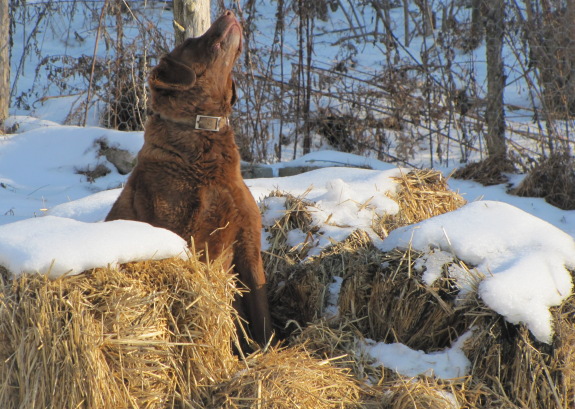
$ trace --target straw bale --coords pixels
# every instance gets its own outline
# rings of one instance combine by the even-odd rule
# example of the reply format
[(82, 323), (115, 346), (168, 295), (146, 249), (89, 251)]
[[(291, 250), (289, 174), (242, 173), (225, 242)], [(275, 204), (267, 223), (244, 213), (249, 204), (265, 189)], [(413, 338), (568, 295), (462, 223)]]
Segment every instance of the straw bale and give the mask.
[(300, 408), (318, 409), (327, 408), (351, 408), (360, 407), (360, 389), (356, 381), (350, 376), (349, 371), (333, 366), (330, 360), (322, 360), (315, 358), (302, 346), (280, 349), (271, 349), (251, 355), (233, 376), (213, 389), (207, 408), (238, 408), (285, 409)]
[[(556, 335), (552, 346), (536, 341), (524, 325), (511, 325), (485, 305), (474, 291), (462, 300), (453, 281), (447, 277), (447, 272), (431, 286), (421, 284), (421, 272), (415, 271), (413, 265), (419, 254), (412, 251), (396, 251), (383, 255), (372, 249), (371, 260), (362, 253), (368, 246), (356, 250), (357, 260), (351, 260), (353, 253), (340, 253), (340, 266), (361, 265), (360, 260), (367, 266), (357, 278), (354, 273), (344, 280), (340, 297), (340, 320), (329, 322), (322, 320), (306, 326), (292, 335), (291, 343), (305, 342), (316, 356), (325, 358), (346, 355), (341, 363), (351, 370), (356, 378), (376, 381), (381, 392), (363, 391), (370, 397), (376, 396), (381, 408), (445, 407), (445, 395), (439, 391), (449, 391), (461, 407), (494, 408), (572, 408), (575, 400), (575, 295), (553, 310), (554, 324)], [(362, 355), (357, 341), (364, 336), (386, 342), (400, 342), (412, 348), (431, 352), (449, 347), (453, 341), (472, 328), (472, 335), (463, 347), (472, 364), (471, 374), (468, 378), (444, 384), (422, 377), (409, 381), (387, 369), (373, 368), (370, 358)], [(322, 260), (333, 267), (335, 258), (327, 257)], [(376, 404), (372, 399), (365, 402), (366, 408)], [(421, 381), (430, 387), (429, 393), (420, 385)], [(453, 260), (461, 268), (467, 268), (463, 263)]]
[(368, 323), (367, 316), (367, 305), (371, 292), (372, 284), (377, 274), (382, 271), (382, 265), (385, 255), (374, 247), (369, 237), (363, 231), (356, 231), (346, 240), (330, 249), (322, 259), (322, 264), (336, 275), (343, 278), (338, 304), (340, 315), (354, 321), (361, 331), (367, 334)]
[[(371, 292), (371, 288), (376, 272), (380, 271), (383, 255), (374, 248), (370, 238), (365, 232), (357, 231), (352, 234), (342, 243), (336, 243), (324, 250), (319, 256), (304, 261), (318, 227), (312, 227), (312, 218), (308, 209), (314, 204), (303, 200), (304, 195), (297, 197), (276, 190), (269, 196), (286, 198), (286, 214), (268, 229), (270, 248), (264, 256), (265, 267), (269, 277), (269, 290), (273, 317), (279, 327), (283, 327), (288, 321), (293, 320), (303, 325), (323, 315), (328, 289), (333, 276), (344, 277), (347, 282), (340, 303), (345, 311), (351, 311), (351, 317), (366, 317), (367, 313), (360, 310), (367, 307), (366, 294)], [(401, 206), (398, 214), (374, 221), (373, 229), (383, 237), (392, 229), (459, 208), (465, 202), (457, 193), (450, 191), (446, 180), (439, 171), (428, 170), (414, 170), (396, 178), (399, 188), (394, 198)], [(304, 245), (293, 248), (287, 245), (287, 237), (290, 230), (298, 229), (307, 234), (309, 239)]]
[[(373, 382), (373, 389), (361, 384), (362, 408), (442, 408), (447, 407), (492, 408), (571, 408), (575, 403), (575, 303), (573, 296), (560, 307), (552, 309), (556, 335), (552, 346), (537, 342), (523, 325), (511, 325), (485, 305), (474, 290), (463, 298), (448, 272), (453, 266), (467, 270), (472, 279), (480, 280), (480, 274), (456, 259), (444, 266), (442, 276), (430, 286), (422, 282), (423, 271), (417, 271), (413, 264), (422, 254), (411, 250), (383, 253), (374, 246), (367, 233), (357, 230), (343, 242), (333, 244), (318, 256), (302, 262), (308, 250), (287, 248), (285, 238), (290, 229), (297, 228), (312, 235), (316, 233), (305, 222), (308, 203), (288, 204), (292, 215), (299, 215), (296, 223), (288, 217), (282, 220), (282, 227), (271, 234), (278, 246), (272, 246), (270, 253), (281, 260), (268, 270), (274, 319), (282, 326), (293, 320), (295, 325), (290, 326), (288, 342), (293, 346), (304, 344), (316, 359), (345, 358), (334, 361), (333, 365), (350, 370), (356, 379)], [(386, 368), (374, 367), (372, 359), (361, 352), (360, 340), (364, 337), (387, 342), (400, 342), (414, 349), (432, 352), (449, 347), (453, 341), (472, 329), (472, 334), (463, 347), (472, 364), (471, 374), (465, 379), (442, 381), (422, 376), (412, 379), (406, 378)], [(398, 214), (375, 221), (374, 229), (383, 239), (392, 229), (457, 209), (465, 203), (461, 196), (449, 190), (446, 180), (436, 171), (416, 171), (398, 177), (399, 188), (393, 198), (401, 206)], [(331, 281), (336, 276), (343, 278), (338, 304), (339, 316), (330, 320), (322, 319)], [(495, 173), (509, 170), (501, 166)]]
[(126, 264), (122, 269), (100, 268), (76, 276), (62, 277), (52, 281), (41, 275), (25, 275), (4, 283), (0, 292), (0, 408), (137, 408), (198, 407), (209, 383), (220, 381), (236, 370), (237, 360), (232, 353), (232, 338), (237, 340), (231, 304), (236, 292), (231, 275), (216, 262), (208, 267), (193, 257), (188, 261), (174, 259)]
[(513, 325), (505, 322), (503, 318), (484, 307), (483, 313), (475, 316), (475, 329), (472, 338), (466, 343), (464, 351), (472, 363), (471, 376), (476, 384), (482, 383), (486, 392), (482, 402), (482, 407), (531, 408), (572, 408), (575, 403), (575, 332), (575, 296), (571, 296), (560, 306), (552, 309), (556, 334), (552, 346), (536, 341), (524, 325)]
[[(353, 233), (344, 241), (336, 244), (323, 251), (321, 255), (310, 260), (288, 267), (282, 271), (277, 271), (272, 274), (270, 280), (270, 298), (272, 313), (274, 317), (282, 326), (291, 321), (295, 321), (300, 325), (305, 325), (324, 315), (328, 294), (328, 289), (334, 276), (344, 277), (349, 276), (354, 278), (361, 277), (379, 267), (379, 258), (383, 254), (374, 248), (371, 240), (364, 231), (358, 230)], [(357, 286), (353, 288), (359, 293), (352, 295), (356, 298), (362, 298)], [(287, 334), (295, 328), (286, 328)], [(369, 291), (369, 285), (364, 290)]]
[(414, 271), (413, 264), (420, 254), (409, 251), (397, 251), (386, 254), (387, 274), (377, 274), (372, 286), (367, 308), (371, 338), (390, 342), (400, 342), (414, 349), (422, 349), (429, 352), (447, 347), (467, 329), (467, 324), (461, 319), (463, 304), (456, 308), (455, 302), (459, 292), (447, 272), (448, 265), (444, 266), (443, 275), (431, 285), (423, 284), (421, 278), (422, 272)]
[(471, 383), (469, 377), (446, 381), (424, 376), (412, 378), (401, 375), (391, 369), (380, 366), (375, 366), (374, 358), (365, 354), (361, 345), (363, 337), (354, 322), (343, 319), (336, 321), (327, 321), (322, 319), (296, 331), (290, 339), (290, 344), (294, 345), (305, 344), (307, 349), (316, 357), (322, 359), (339, 358), (333, 361), (335, 365), (349, 369), (356, 379), (360, 380), (361, 394), (361, 408), (372, 409), (452, 408), (467, 407), (472, 408), (479, 407), (475, 404), (486, 392)]
[(386, 237), (388, 232), (398, 227), (416, 223), (434, 216), (455, 210), (467, 203), (459, 194), (450, 190), (446, 178), (438, 171), (427, 169), (415, 169), (407, 173), (403, 173), (400, 177), (394, 178), (399, 187), (396, 194), (391, 197), (398, 202), (400, 210), (397, 215), (386, 215), (375, 223), (374, 229), (382, 238)]
[(339, 301), (340, 314), (353, 320), (358, 320), (358, 326), (367, 337), (386, 342), (400, 342), (412, 348), (431, 351), (445, 348), (466, 330), (466, 324), (461, 320), (462, 310), (454, 302), (459, 292), (447, 272), (448, 265), (444, 266), (444, 274), (430, 286), (423, 284), (421, 280), (422, 271), (415, 271), (414, 263), (422, 254), (411, 250), (402, 251), (398, 250), (384, 254), (372, 248), (364, 254), (350, 254), (349, 258), (357, 256), (356, 260), (348, 260), (348, 265), (364, 266), (353, 270), (344, 279)]
[(512, 193), (524, 197), (542, 197), (549, 203), (562, 209), (567, 210), (575, 209), (575, 161), (569, 153), (557, 153), (552, 155), (538, 164), (533, 169)]

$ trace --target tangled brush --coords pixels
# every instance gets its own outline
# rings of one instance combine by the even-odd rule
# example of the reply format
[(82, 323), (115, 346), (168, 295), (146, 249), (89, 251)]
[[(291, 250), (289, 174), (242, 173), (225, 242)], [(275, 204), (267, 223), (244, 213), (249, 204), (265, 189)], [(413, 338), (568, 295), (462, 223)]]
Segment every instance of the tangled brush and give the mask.
[(575, 209), (575, 162), (573, 158), (568, 152), (563, 153), (557, 153), (544, 160), (535, 167), (512, 193), (524, 197), (542, 197), (549, 203), (562, 209), (567, 210)]

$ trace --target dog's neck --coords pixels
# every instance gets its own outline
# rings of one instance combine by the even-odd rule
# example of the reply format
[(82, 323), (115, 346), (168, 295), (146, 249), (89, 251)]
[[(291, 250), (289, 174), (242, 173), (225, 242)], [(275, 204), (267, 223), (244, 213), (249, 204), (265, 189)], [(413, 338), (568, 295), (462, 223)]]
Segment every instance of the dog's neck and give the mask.
[(228, 117), (224, 116), (210, 116), (197, 114), (189, 118), (180, 118), (176, 119), (167, 117), (155, 111), (154, 116), (162, 120), (167, 122), (171, 122), (176, 124), (190, 127), (196, 130), (205, 130), (215, 132), (219, 131), (226, 126), (229, 126), (229, 121)]

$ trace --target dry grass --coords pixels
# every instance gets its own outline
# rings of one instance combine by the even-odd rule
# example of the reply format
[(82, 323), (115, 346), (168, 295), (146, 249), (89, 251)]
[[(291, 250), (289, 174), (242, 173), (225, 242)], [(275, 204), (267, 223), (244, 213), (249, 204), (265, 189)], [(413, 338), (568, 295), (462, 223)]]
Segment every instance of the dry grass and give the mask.
[[(364, 407), (399, 408), (440, 408), (449, 407), (529, 409), (552, 408), (572, 408), (575, 400), (575, 295), (553, 310), (554, 324), (556, 334), (552, 346), (537, 342), (524, 325), (512, 325), (486, 307), (474, 292), (456, 303), (452, 283), (444, 278), (439, 279), (433, 286), (426, 288), (420, 283), (420, 274), (414, 271), (412, 263), (418, 254), (408, 252), (388, 254), (390, 266), (373, 275), (373, 281), (363, 280), (362, 294), (367, 294), (367, 307), (356, 309), (356, 316), (343, 312), (340, 298), (340, 319), (331, 321), (319, 320), (300, 329), (291, 336), (290, 342), (296, 345), (303, 342), (320, 358), (347, 356), (340, 363), (351, 370), (357, 379), (368, 380), (378, 386), (364, 389)], [(374, 367), (371, 359), (360, 352), (359, 340), (365, 337), (388, 342), (400, 342), (415, 349), (431, 352), (444, 349), (460, 336), (470, 330), (474, 332), (462, 348), (473, 366), (468, 377), (445, 382), (422, 376), (410, 379), (386, 369)], [(346, 292), (342, 290), (341, 297), (346, 297)], [(370, 306), (376, 300), (376, 308)]]
[(354, 323), (344, 318), (337, 321), (319, 320), (297, 331), (290, 339), (290, 344), (297, 345), (303, 343), (319, 358), (328, 359), (334, 357), (339, 357), (335, 364), (349, 369), (357, 379), (362, 380), (361, 386), (362, 408), (373, 409), (454, 408), (465, 407), (472, 408), (479, 407), (474, 404), (482, 395), (483, 391), (471, 388), (476, 386), (471, 385), (470, 378), (464, 378), (447, 381), (442, 381), (434, 378), (421, 376), (412, 378), (403, 376), (390, 369), (379, 366), (375, 366), (372, 358), (362, 352), (361, 342), (363, 335)]
[(382, 237), (386, 237), (389, 231), (399, 227), (416, 223), (434, 216), (455, 210), (467, 203), (459, 194), (450, 190), (447, 181), (441, 172), (425, 169), (423, 170), (413, 170), (395, 179), (399, 186), (397, 193), (392, 197), (399, 204), (400, 210), (398, 214), (381, 218), (373, 229)]
[(371, 381), (380, 379), (382, 373), (381, 369), (376, 368), (371, 365), (374, 359), (362, 353), (360, 344), (363, 337), (362, 333), (354, 322), (347, 319), (327, 320), (322, 318), (304, 327), (299, 327), (292, 334), (288, 341), (289, 345), (304, 345), (317, 357), (321, 359), (331, 359), (338, 358), (333, 364), (349, 369), (355, 377), (360, 380), (369, 380)]
[(486, 186), (500, 184), (508, 182), (508, 179), (505, 173), (515, 173), (515, 168), (512, 162), (505, 158), (493, 157), (489, 157), (479, 162), (469, 163), (468, 165), (455, 171), (452, 176), (457, 179), (472, 180), (482, 184)]
[(284, 335), (295, 329), (288, 324), (293, 321), (303, 325), (309, 323), (322, 315), (325, 307), (327, 292), (327, 288), (331, 275), (326, 269), (322, 268), (318, 262), (312, 262), (294, 265), (277, 274), (270, 280), (268, 292), (272, 317), (279, 328), (284, 328)]
[(314, 408), (348, 408), (359, 407), (360, 399), (360, 389), (357, 382), (350, 376), (349, 371), (333, 366), (329, 360), (323, 360), (312, 357), (303, 345), (282, 349), (270, 349), (264, 353), (259, 352), (247, 358), (244, 366), (240, 367), (238, 372), (226, 381), (213, 389), (207, 408), (267, 408), (271, 409)]
[[(451, 265), (465, 269), (478, 280), (482, 278), (457, 259), (444, 266), (442, 275), (431, 287), (422, 283), (422, 271), (415, 271), (414, 262), (422, 254), (412, 251), (396, 251), (384, 254), (374, 247), (367, 234), (358, 230), (346, 240), (323, 251), (321, 255), (304, 263), (295, 262), (283, 271), (276, 271), (280, 286), (272, 287), (272, 294), (282, 294), (275, 299), (274, 310), (290, 312), (276, 317), (283, 325), (290, 319), (296, 321), (288, 341), (293, 345), (304, 343), (320, 360), (346, 356), (337, 363), (351, 370), (357, 379), (369, 381), (378, 385), (372, 388), (363, 387), (363, 406), (371, 408), (437, 408), (454, 407), (485, 408), (570, 408), (575, 404), (574, 345), (575, 302), (572, 298), (554, 311), (556, 336), (553, 345), (549, 346), (534, 341), (526, 327), (507, 324), (503, 318), (487, 308), (474, 291), (461, 300), (458, 288), (447, 273)], [(422, 377), (407, 379), (387, 369), (373, 367), (370, 358), (361, 354), (358, 340), (367, 337), (388, 342), (401, 342), (413, 348), (431, 352), (441, 350), (472, 328), (475, 332), (463, 347), (473, 366), (469, 377), (448, 382)], [(399, 214), (379, 221), (383, 238), (390, 230), (459, 208), (466, 202), (447, 187), (446, 181), (435, 171), (413, 171), (397, 179), (400, 186), (394, 199), (401, 205)], [(335, 275), (343, 278), (338, 304), (340, 317), (330, 321), (321, 318), (325, 309), (328, 287)], [(306, 205), (297, 207), (299, 216), (305, 214)], [(287, 236), (287, 230), (275, 232)]]
[(575, 296), (571, 296), (561, 306), (552, 309), (556, 334), (551, 345), (544, 344), (535, 340), (525, 326), (506, 323), (503, 318), (483, 306), (468, 315), (473, 317), (474, 334), (465, 346), (464, 351), (472, 363), (471, 377), (476, 385), (484, 390), (484, 395), (480, 401), (481, 407), (530, 408), (572, 408), (575, 403), (575, 354)]
[(551, 156), (537, 165), (512, 193), (524, 197), (541, 197), (551, 204), (565, 210), (571, 210), (575, 209), (575, 161), (569, 153), (558, 153)]
[(401, 378), (394, 382), (390, 382), (386, 386), (387, 394), (383, 400), (388, 404), (384, 407), (391, 409), (458, 409), (462, 407), (467, 403), (465, 397), (460, 388), (452, 384), (439, 382), (431, 378), (425, 378), (409, 379)]
[[(344, 279), (339, 304), (341, 314), (356, 320), (362, 319), (365, 324), (361, 326), (367, 337), (390, 343), (400, 342), (414, 349), (422, 349), (429, 352), (447, 347), (465, 330), (461, 320), (461, 309), (454, 306), (458, 291), (453, 282), (448, 276), (446, 265), (442, 277), (429, 286), (422, 283), (421, 278), (422, 273), (414, 270), (414, 262), (421, 254), (410, 251), (394, 251), (386, 254), (380, 253), (380, 267), (372, 277), (358, 278), (354, 275)], [(362, 282), (361, 288), (357, 287), (357, 281)], [(358, 299), (357, 294), (366, 294)]]
[[(300, 263), (306, 256), (313, 238), (313, 234), (317, 232), (317, 228), (312, 227), (312, 217), (308, 209), (314, 204), (305, 200), (305, 194), (300, 197), (296, 197), (290, 194), (277, 191), (271, 193), (270, 197), (285, 197), (285, 215), (269, 228), (270, 248), (263, 256), (264, 268), (268, 272), (270, 305), (273, 319), (283, 327), (288, 321), (308, 322), (319, 316), (323, 309), (325, 292), (329, 277), (325, 274), (318, 274), (316, 268), (310, 268), (309, 263)], [(307, 234), (310, 241), (296, 247), (292, 247), (287, 244), (288, 233), (296, 228)]]
[(288, 193), (277, 191), (270, 193), (269, 197), (281, 197), (285, 198), (285, 207), (286, 211), (284, 216), (275, 222), (275, 224), (269, 228), (270, 244), (270, 251), (263, 254), (264, 267), (266, 271), (281, 271), (300, 262), (306, 255), (309, 248), (309, 243), (304, 243), (301, 247), (293, 248), (287, 245), (287, 236), (289, 231), (298, 229), (310, 236), (318, 230), (312, 227), (312, 217), (307, 209), (314, 204), (304, 199), (305, 193), (299, 197), (294, 196)]

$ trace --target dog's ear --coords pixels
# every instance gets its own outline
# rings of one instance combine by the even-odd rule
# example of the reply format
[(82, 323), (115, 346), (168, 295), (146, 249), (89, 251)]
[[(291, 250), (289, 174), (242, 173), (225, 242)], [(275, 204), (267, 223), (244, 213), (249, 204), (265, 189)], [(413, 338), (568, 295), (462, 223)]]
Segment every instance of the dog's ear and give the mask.
[(161, 89), (178, 91), (182, 91), (190, 89), (196, 81), (196, 76), (193, 70), (184, 64), (168, 56), (166, 56), (161, 59), (159, 64), (152, 69), (149, 79), (150, 86), (157, 89)]
[(236, 103), (237, 99), (236, 84), (234, 80), (232, 78), (232, 87), (231, 106), (232, 106)]

